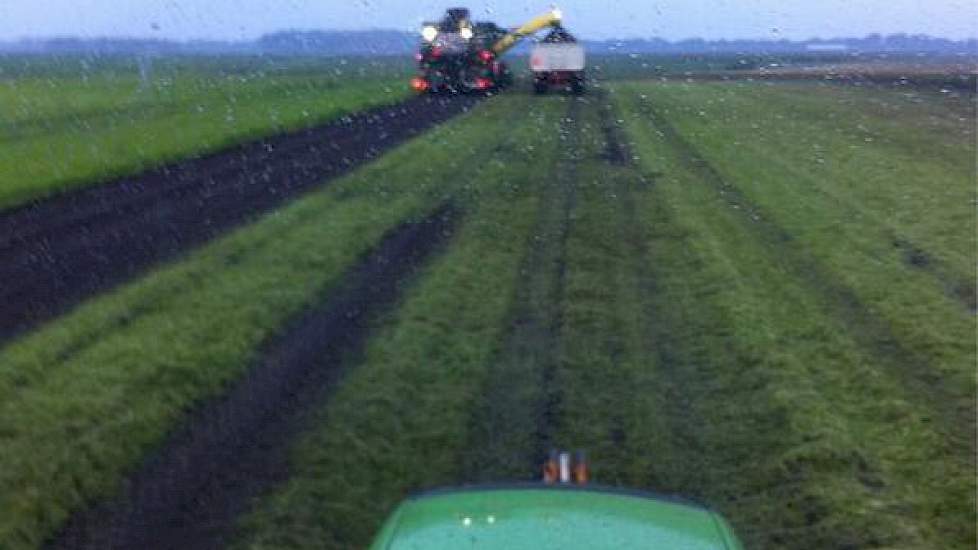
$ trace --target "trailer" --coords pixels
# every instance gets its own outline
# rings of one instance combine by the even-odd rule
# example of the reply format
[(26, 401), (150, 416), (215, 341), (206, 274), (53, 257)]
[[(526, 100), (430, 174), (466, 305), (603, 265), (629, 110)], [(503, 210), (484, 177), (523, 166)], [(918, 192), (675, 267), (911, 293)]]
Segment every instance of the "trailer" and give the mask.
[(553, 87), (557, 87), (568, 90), (575, 94), (582, 94), (585, 90), (585, 54), (584, 49), (573, 36), (558, 24), (543, 40), (533, 46), (530, 58), (530, 69), (533, 74), (534, 90), (537, 94), (543, 94)]

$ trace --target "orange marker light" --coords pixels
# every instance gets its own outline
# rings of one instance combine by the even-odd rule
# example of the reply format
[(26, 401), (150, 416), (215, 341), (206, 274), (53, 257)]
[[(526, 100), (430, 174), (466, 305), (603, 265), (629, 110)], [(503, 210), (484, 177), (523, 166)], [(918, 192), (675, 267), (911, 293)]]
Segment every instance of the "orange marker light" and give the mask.
[(556, 451), (551, 451), (543, 466), (543, 479), (544, 483), (551, 484), (557, 483), (560, 478), (560, 472), (559, 457)]
[(411, 80), (411, 88), (418, 92), (423, 92), (429, 89), (429, 84), (424, 78), (416, 77)]
[(589, 467), (584, 451), (578, 451), (575, 455), (574, 459), (573, 474), (573, 482), (579, 485), (586, 485), (589, 481), (590, 476)]

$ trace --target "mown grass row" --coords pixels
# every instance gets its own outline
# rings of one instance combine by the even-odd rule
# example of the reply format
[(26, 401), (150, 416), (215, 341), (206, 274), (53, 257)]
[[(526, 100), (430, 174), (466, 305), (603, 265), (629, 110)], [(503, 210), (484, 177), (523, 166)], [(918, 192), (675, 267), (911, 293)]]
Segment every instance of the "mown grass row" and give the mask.
[(975, 107), (963, 99), (945, 98), (934, 92), (921, 92), (908, 98), (895, 92), (807, 84), (719, 84), (671, 85), (652, 87), (624, 88), (636, 94), (646, 94), (651, 106), (665, 113), (687, 139), (695, 143), (704, 156), (734, 180), (748, 183), (740, 190), (763, 208), (770, 205), (772, 213), (788, 229), (821, 230), (823, 235), (861, 230), (880, 242), (886, 234), (903, 237), (926, 249), (934, 261), (943, 261), (956, 278), (974, 281), (972, 259), (974, 236), (961, 229), (975, 220), (971, 203), (974, 198), (972, 152), (975, 136), (970, 123)]
[(406, 89), (393, 89), (389, 79), (302, 73), (258, 74), (250, 76), (176, 72), (156, 76), (149, 87), (142, 87), (135, 75), (98, 73), (83, 80), (77, 77), (13, 79), (0, 89), (0, 209), (114, 176), (127, 174), (190, 155), (197, 155), (261, 136), (311, 125), (373, 106), (395, 102), (408, 96)]
[(35, 547), (64, 521), (69, 513), (91, 500), (113, 493), (122, 475), (157, 445), (197, 401), (212, 396), (244, 372), (266, 339), (308, 304), (323, 298), (353, 263), (379, 241), (385, 232), (411, 217), (423, 217), (454, 193), (470, 194), (464, 174), (471, 165), (502, 162), (503, 155), (492, 150), (508, 132), (524, 132), (531, 123), (515, 117), (525, 99), (516, 98), (505, 104), (492, 101), (470, 114), (406, 144), (372, 164), (291, 205), (113, 293), (93, 299), (66, 316), (0, 350), (0, 510), (0, 546), (13, 549)]
[(468, 182), (476, 192), (465, 205), (468, 215), (447, 251), (418, 276), (399, 309), (379, 324), (364, 353), (293, 453), (292, 479), (256, 505), (254, 512), (243, 522), (237, 546), (244, 548), (344, 548), (365, 546), (375, 534), (382, 520), (410, 490), (459, 483), (469, 462), (470, 421), (504, 334), (520, 277), (519, 268), (532, 238), (541, 187), (545, 186), (560, 142), (556, 135), (557, 118), (565, 107), (560, 101), (536, 99), (528, 114), (534, 123), (506, 145), (502, 159), (474, 172)]
[[(688, 152), (643, 113), (643, 94), (656, 101), (658, 87), (620, 89), (615, 96), (640, 163), (631, 180), (653, 179), (652, 187), (632, 190), (638, 239), (647, 249), (638, 279), (600, 266), (628, 266), (627, 238), (600, 241), (599, 236), (615, 232), (628, 207), (619, 204), (620, 217), (597, 209), (592, 217), (580, 211), (577, 227), (587, 238), (571, 237), (570, 255), (579, 249), (606, 256), (591, 260), (594, 273), (582, 289), (599, 288), (596, 281), (623, 278), (627, 284), (609, 297), (596, 292), (578, 294), (571, 311), (584, 310), (579, 322), (593, 337), (567, 348), (565, 380), (570, 384), (583, 377), (632, 388), (633, 399), (620, 403), (583, 390), (566, 390), (565, 410), (577, 415), (566, 423), (569, 438), (594, 446), (620, 432), (625, 454), (612, 465), (597, 463), (616, 481), (695, 496), (719, 508), (731, 519), (751, 548), (835, 547), (964, 548), (974, 545), (973, 478), (961, 426), (948, 425), (936, 404), (923, 400), (899, 370), (855, 336), (812, 278), (799, 272), (795, 252), (762, 233), (774, 225), (760, 225), (705, 178), (703, 170), (689, 161)], [(817, 253), (832, 245), (858, 259), (861, 247), (827, 232), (825, 243), (808, 234), (819, 266), (831, 262)], [(644, 287), (646, 311), (628, 308), (617, 317), (599, 308), (599, 304), (626, 303)], [(728, 183), (742, 190), (760, 184), (726, 168), (736, 160), (730, 157), (716, 168)], [(771, 220), (790, 220), (791, 207), (765, 201), (763, 213)], [(629, 337), (629, 323), (615, 319), (633, 319), (643, 325), (643, 338)], [(930, 281), (918, 280), (921, 296), (927, 298)], [(968, 395), (969, 387), (950, 387), (948, 394)], [(752, 191), (758, 202), (779, 196)], [(653, 350), (643, 351), (638, 340), (652, 341)], [(961, 377), (948, 377), (943, 384), (961, 384)], [(586, 270), (569, 279), (574, 289)], [(614, 349), (597, 354), (592, 351), (600, 344)], [(744, 165), (762, 163), (747, 157), (738, 159)], [(885, 289), (892, 290), (886, 277), (876, 281)], [(610, 210), (622, 199), (606, 198)]]
[[(968, 183), (971, 164), (965, 151), (974, 134), (958, 120), (964, 106), (935, 94), (915, 96), (916, 103), (884, 91), (868, 92), (835, 87), (807, 89), (788, 85), (784, 89), (767, 86), (748, 97), (751, 89), (718, 90), (714, 99), (726, 101), (730, 113), (715, 112), (716, 121), (705, 123), (677, 99), (670, 87), (641, 103), (639, 111), (670, 110), (667, 123), (718, 176), (705, 182), (750, 217), (757, 234), (781, 249), (786, 265), (808, 281), (849, 332), (904, 384), (913, 397), (940, 418), (936, 424), (949, 440), (949, 451), (974, 462), (975, 320), (973, 308), (975, 245), (973, 209), (967, 206), (975, 192)], [(724, 139), (747, 134), (745, 118), (755, 116), (749, 124), (763, 127), (758, 136), (727, 144)], [(932, 141), (940, 142), (944, 155), (908, 155), (916, 142), (919, 151), (927, 151)], [(813, 150), (820, 152), (825, 171), (810, 170), (806, 163)], [(853, 132), (859, 132), (858, 147), (853, 145)], [(892, 111), (905, 115), (895, 123)], [(836, 129), (822, 120), (839, 121)]]
[(789, 247), (817, 261), (828, 277), (855, 291), (859, 299), (875, 310), (905, 347), (947, 381), (939, 399), (950, 399), (969, 418), (974, 391), (974, 321), (975, 253), (972, 130), (960, 117), (969, 107), (935, 93), (922, 93), (911, 101), (892, 92), (798, 85), (746, 85), (742, 84), (624, 88), (633, 95), (646, 94), (643, 109), (650, 109), (662, 116), (725, 178), (723, 191), (734, 201), (743, 196), (742, 208), (752, 209), (760, 224), (770, 221), (793, 240)]

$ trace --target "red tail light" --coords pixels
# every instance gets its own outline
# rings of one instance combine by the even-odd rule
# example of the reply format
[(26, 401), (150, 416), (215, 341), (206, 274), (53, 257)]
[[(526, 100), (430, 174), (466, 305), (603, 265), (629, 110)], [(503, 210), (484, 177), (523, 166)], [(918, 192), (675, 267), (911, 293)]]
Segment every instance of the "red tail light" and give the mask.
[(431, 51), (431, 56), (435, 58), (440, 57), (442, 54), (442, 48), (438, 47), (434, 47)]
[(493, 58), (493, 53), (488, 50), (481, 50), (478, 55), (479, 59), (484, 63), (489, 63)]
[(416, 77), (411, 80), (411, 85), (412, 89), (418, 92), (423, 92), (429, 88), (429, 84), (424, 78)]
[(475, 81), (475, 87), (480, 90), (485, 90), (491, 88), (493, 85), (493, 81), (489, 79), (485, 78), (477, 78)]

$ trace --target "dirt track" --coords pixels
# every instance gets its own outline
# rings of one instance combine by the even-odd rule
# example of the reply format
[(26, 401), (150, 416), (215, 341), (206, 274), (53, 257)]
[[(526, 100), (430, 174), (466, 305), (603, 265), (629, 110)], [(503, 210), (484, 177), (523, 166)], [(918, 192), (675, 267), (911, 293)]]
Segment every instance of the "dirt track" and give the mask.
[(559, 132), (566, 145), (559, 165), (553, 167), (553, 177), (541, 184), (540, 199), (535, 226), (519, 271), (519, 279), (510, 315), (510, 327), (499, 351), (492, 361), (479, 404), (475, 408), (470, 423), (471, 437), (460, 483), (495, 482), (502, 480), (536, 480), (548, 451), (560, 444), (553, 438), (560, 420), (560, 388), (555, 379), (557, 357), (554, 350), (559, 349), (566, 276), (566, 246), (575, 200), (579, 155), (581, 99), (575, 99), (570, 102)]
[(250, 372), (224, 395), (200, 406), (184, 425), (127, 480), (122, 496), (75, 515), (48, 548), (82, 549), (151, 548), (211, 549), (224, 546), (236, 516), (247, 510), (251, 498), (288, 477), (288, 443), (302, 428), (305, 414), (324, 399), (341, 374), (343, 355), (356, 352), (366, 338), (370, 320), (396, 302), (402, 287), (411, 274), (449, 238), (458, 215), (448, 203), (423, 220), (405, 224), (389, 232), (376, 249), (348, 272), (337, 290), (321, 304), (300, 315), (265, 350)]
[(85, 298), (127, 280), (152, 265), (168, 259), (340, 175), (429, 128), (471, 108), (478, 100), (472, 97), (434, 98), (418, 97), (393, 106), (369, 110), (318, 127), (248, 143), (218, 153), (181, 162), (0, 213), (0, 304), (0, 343), (66, 311)]

